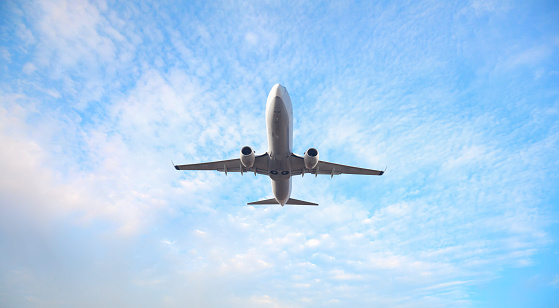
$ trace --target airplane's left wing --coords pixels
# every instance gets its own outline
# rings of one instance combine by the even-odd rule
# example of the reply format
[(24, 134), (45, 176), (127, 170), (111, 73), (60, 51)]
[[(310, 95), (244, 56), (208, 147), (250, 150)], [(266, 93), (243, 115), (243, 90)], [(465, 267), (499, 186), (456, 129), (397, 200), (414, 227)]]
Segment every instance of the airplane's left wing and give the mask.
[(174, 165), (176, 170), (213, 170), (227, 173), (230, 172), (252, 172), (264, 175), (268, 175), (268, 165), (269, 157), (267, 153), (265, 153), (255, 157), (255, 161), (253, 166), (249, 168), (244, 167), (241, 162), (240, 158), (234, 159), (226, 160), (192, 164), (180, 165)]
[(323, 161), (319, 161), (317, 165), (314, 169), (309, 169), (305, 168), (304, 162), (304, 158), (300, 156), (293, 154), (292, 157), (292, 166), (291, 175), (300, 175), (305, 173), (316, 174), (314, 175), (320, 174), (331, 175), (331, 176), (343, 174), (351, 174), (374, 175), (382, 175), (384, 171), (356, 167), (344, 165)]

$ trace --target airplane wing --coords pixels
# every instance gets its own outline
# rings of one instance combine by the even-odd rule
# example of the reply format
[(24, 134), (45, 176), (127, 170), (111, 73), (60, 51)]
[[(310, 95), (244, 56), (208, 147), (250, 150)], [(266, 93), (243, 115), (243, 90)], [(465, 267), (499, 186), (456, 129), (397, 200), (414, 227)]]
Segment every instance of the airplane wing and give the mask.
[(323, 161), (319, 161), (315, 169), (309, 169), (305, 168), (304, 162), (304, 158), (300, 156), (293, 154), (291, 164), (292, 168), (291, 173), (293, 175), (315, 174), (315, 176), (319, 174), (325, 174), (333, 176), (343, 174), (351, 174), (374, 175), (382, 175), (384, 171), (362, 168), (344, 165)]
[(266, 153), (256, 156), (254, 164), (251, 168), (247, 168), (242, 165), (240, 158), (234, 159), (210, 162), (202, 163), (191, 164), (181, 165), (174, 165), (176, 170), (213, 170), (227, 173), (230, 172), (253, 172), (256, 174), (268, 175), (268, 167), (269, 155)]

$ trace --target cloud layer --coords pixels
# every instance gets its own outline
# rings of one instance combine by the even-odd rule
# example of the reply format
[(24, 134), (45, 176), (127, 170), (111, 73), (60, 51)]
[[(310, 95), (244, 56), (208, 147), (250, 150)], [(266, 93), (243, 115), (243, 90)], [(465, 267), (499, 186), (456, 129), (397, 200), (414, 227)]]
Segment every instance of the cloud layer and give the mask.
[[(550, 3), (537, 5), (515, 2), (432, 2), (356, 4), (352, 3), (288, 4), (264, 3), (134, 3), (94, 1), (11, 1), (1, 10), (0, 145), (0, 307), (73, 306), (319, 307), (376, 306), (419, 307), (477, 306), (491, 303), (476, 291), (522, 268), (543, 282), (536, 292), (543, 306), (555, 305), (558, 273), (556, 235), (559, 137), (558, 66), (557, 6)], [(324, 160), (380, 169), (389, 166), (384, 177), (294, 178), (293, 197), (320, 203), (320, 207), (251, 207), (243, 204), (272, 195), (268, 178), (173, 170), (171, 164), (234, 158), (242, 146), (250, 145), (258, 152), (266, 151), (264, 111), (268, 90), (278, 82), (288, 87), (294, 105), (296, 153), (315, 146)], [(513, 303), (504, 292), (493, 294), (502, 303)], [(544, 256), (553, 259), (549, 264), (539, 262)]]

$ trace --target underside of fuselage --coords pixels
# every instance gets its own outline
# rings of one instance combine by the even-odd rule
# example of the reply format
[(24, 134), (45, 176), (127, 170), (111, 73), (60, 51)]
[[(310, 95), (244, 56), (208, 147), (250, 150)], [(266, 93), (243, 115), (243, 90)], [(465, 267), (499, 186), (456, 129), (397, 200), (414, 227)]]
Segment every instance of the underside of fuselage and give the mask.
[(291, 192), (291, 169), (290, 158), (292, 153), (293, 135), (293, 117), (291, 101), (288, 93), (284, 86), (277, 84), (272, 88), (268, 97), (266, 109), (266, 122), (268, 142), (268, 153), (270, 157), (268, 169), (272, 184), (273, 193), (277, 201), (283, 206), (289, 199)]

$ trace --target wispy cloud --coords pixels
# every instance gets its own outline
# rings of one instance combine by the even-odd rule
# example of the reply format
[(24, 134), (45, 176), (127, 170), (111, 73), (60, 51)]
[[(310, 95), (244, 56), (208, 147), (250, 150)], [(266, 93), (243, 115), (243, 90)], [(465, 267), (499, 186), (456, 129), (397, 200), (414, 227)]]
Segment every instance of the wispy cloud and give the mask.
[[(5, 292), (1, 306), (118, 306), (122, 305), (263, 307), (374, 306), (424, 307), (471, 306), (479, 302), (472, 289), (516, 267), (542, 272), (537, 256), (553, 247), (557, 177), (559, 141), (557, 118), (557, 45), (550, 15), (535, 6), (512, 2), (380, 4), (314, 3), (279, 5), (273, 3), (145, 4), (74, 1), (8, 2), (0, 29), (6, 43), (0, 50), (0, 152), (0, 286)], [(173, 170), (170, 160), (181, 163), (233, 158), (244, 144), (266, 152), (264, 111), (267, 92), (277, 81), (287, 86), (294, 104), (296, 152), (301, 153), (311, 146), (318, 148), (322, 159), (374, 168), (389, 168), (384, 177), (295, 178), (293, 197), (319, 202), (320, 207), (250, 207), (242, 204), (270, 195), (269, 178)]]

